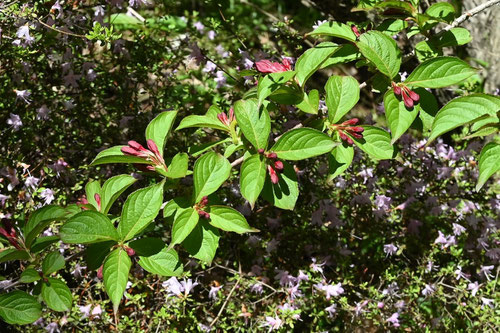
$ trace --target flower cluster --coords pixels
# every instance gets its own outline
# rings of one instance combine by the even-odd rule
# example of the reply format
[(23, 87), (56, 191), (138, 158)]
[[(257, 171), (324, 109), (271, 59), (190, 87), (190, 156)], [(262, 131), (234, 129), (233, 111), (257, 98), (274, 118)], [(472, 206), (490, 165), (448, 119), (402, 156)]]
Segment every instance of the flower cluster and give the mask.
[(351, 136), (357, 139), (363, 139), (363, 134), (364, 128), (359, 126), (353, 126), (359, 122), (359, 118), (353, 118), (340, 124), (336, 124), (330, 125), (331, 130), (338, 132), (340, 138), (344, 141), (351, 145), (354, 143)]
[(273, 152), (269, 152), (267, 153), (263, 150), (265, 149), (260, 149), (258, 150), (259, 154), (263, 154), (266, 158), (270, 160), (270, 165), (269, 163), (267, 167), (268, 171), (271, 181), (273, 184), (277, 184), (279, 181), (278, 173), (282, 172), (284, 168), (283, 162), (277, 159), (277, 154)]
[(284, 58), (281, 64), (277, 62), (272, 62), (268, 60), (262, 60), (255, 63), (255, 65), (258, 71), (262, 73), (275, 73), (280, 72), (291, 71), (292, 70), (292, 66), (290, 61), (286, 58)]
[[(156, 144), (152, 139), (147, 140), (147, 145), (149, 149), (144, 148), (142, 145), (137, 142), (132, 140), (128, 142), (128, 146), (121, 147), (121, 150), (125, 155), (138, 157), (146, 161), (147, 161), (148, 165), (146, 166), (144, 171), (153, 171), (167, 172), (168, 170), (162, 155), (159, 150)], [(139, 164), (137, 168), (142, 168)]]
[(391, 82), (395, 94), (398, 96), (402, 95), (403, 100), (406, 107), (412, 109), (415, 104), (419, 102), (420, 97), (418, 94), (411, 90), (405, 85), (401, 83), (397, 84), (395, 82)]

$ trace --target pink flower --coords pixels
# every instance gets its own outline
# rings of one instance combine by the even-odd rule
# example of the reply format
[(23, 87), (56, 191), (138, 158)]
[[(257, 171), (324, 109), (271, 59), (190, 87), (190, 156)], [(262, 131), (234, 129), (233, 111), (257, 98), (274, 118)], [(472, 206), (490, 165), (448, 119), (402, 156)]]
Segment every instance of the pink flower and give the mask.
[(394, 327), (398, 327), (400, 326), (398, 316), (399, 318), (399, 313), (395, 312), (397, 313), (392, 314), (387, 320), (387, 322), (391, 323)]
[(264, 327), (269, 327), (269, 332), (274, 330), (278, 330), (282, 326), (283, 322), (278, 316), (274, 317), (275, 318), (268, 316), (266, 318), (266, 322), (261, 326)]
[(283, 72), (292, 70), (290, 61), (289, 60), (285, 58), (282, 62), (281, 64), (277, 62), (272, 62), (268, 60), (262, 60), (255, 63), (257, 70), (262, 73), (270, 73)]

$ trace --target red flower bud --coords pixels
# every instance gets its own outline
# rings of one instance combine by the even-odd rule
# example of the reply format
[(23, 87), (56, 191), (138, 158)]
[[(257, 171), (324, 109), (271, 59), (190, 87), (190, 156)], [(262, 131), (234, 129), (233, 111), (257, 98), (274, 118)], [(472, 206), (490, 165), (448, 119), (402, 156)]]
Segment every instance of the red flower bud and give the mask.
[(223, 112), (218, 114), (217, 113), (217, 117), (221, 123), (225, 125), (229, 125), (229, 121), (226, 114)]
[(134, 156), (139, 157), (141, 157), (143, 154), (133, 148), (128, 146), (125, 146), (121, 148), (121, 152), (125, 154), (126, 155)]
[(290, 61), (286, 58), (284, 58), (282, 62), (283, 65), (286, 70), (287, 71), (288, 71), (292, 70)]
[(399, 96), (400, 94), (401, 96), (401, 88), (398, 86), (393, 82), (392, 84), (393, 88), (395, 94)]
[(352, 26), (351, 24), (351, 28), (354, 33), (357, 36), (355, 37), (360, 37), (360, 33), (357, 27), (353, 24)]
[(152, 151), (156, 156), (161, 157), (161, 154), (158, 148), (158, 147), (154, 141), (150, 139), (147, 140), (147, 145), (150, 151)]
[(269, 153), (268, 152), (267, 158), (271, 159), (275, 159), (277, 158), (277, 154), (273, 152)]
[(402, 95), (404, 103), (404, 105), (408, 108), (413, 108), (414, 102), (407, 94), (404, 89), (403, 91), (402, 89)]
[(408, 90), (408, 93), (410, 97), (413, 101), (418, 102), (420, 97), (419, 94), (415, 93), (414, 91)]
[(364, 129), (363, 127), (356, 126), (358, 127), (350, 127), (349, 130), (351, 132), (356, 132), (361, 133), (365, 130)]
[(96, 202), (98, 207), (97, 207), (100, 212), (101, 208), (101, 198), (99, 194), (97, 193), (95, 193), (94, 196), (94, 198)]
[(129, 247), (126, 247), (126, 251), (128, 256), (132, 256), (135, 255), (135, 250)]
[(354, 125), (358, 123), (359, 121), (359, 119), (357, 118), (353, 118), (351, 119), (350, 119), (342, 123), (342, 125)]
[(273, 168), (269, 164), (268, 167), (268, 172), (270, 176), (271, 181), (273, 184), (277, 184), (279, 181), (279, 180), (278, 176)]
[(349, 132), (350, 134), (351, 135), (355, 138), (359, 139), (363, 138), (363, 135), (355, 132)]
[(279, 172), (281, 172), (284, 168), (283, 162), (278, 160), (274, 162), (274, 169)]
[(142, 145), (137, 142), (133, 140), (129, 140), (131, 141), (128, 141), (128, 145), (134, 149), (138, 151), (142, 151), (146, 150)]
[(97, 278), (99, 279), (103, 279), (103, 265), (101, 265), (98, 270), (97, 273)]
[(260, 148), (259, 150), (258, 148), (258, 153), (261, 154), (262, 154), (266, 151), (264, 149)]
[(262, 73), (269, 73), (282, 72), (287, 71), (291, 69), (291, 65), (286, 59), (282, 62), (285, 64), (281, 64), (277, 62), (272, 62), (268, 60), (262, 60), (255, 63), (257, 70)]
[(200, 205), (202, 206), (206, 206), (208, 203), (208, 198), (209, 197), (205, 196), (200, 200)]
[(231, 124), (233, 122), (235, 118), (234, 115), (234, 110), (232, 106), (229, 111), (229, 120)]

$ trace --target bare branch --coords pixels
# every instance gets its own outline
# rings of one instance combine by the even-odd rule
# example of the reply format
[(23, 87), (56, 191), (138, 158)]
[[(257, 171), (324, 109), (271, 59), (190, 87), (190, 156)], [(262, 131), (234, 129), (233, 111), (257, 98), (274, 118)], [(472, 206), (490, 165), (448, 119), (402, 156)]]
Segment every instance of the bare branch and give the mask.
[(500, 0), (489, 0), (483, 4), (476, 7), (470, 10), (459, 17), (453, 21), (450, 25), (446, 26), (443, 30), (448, 31), (458, 26), (470, 18), (474, 16), (484, 10), (492, 6), (500, 4)]

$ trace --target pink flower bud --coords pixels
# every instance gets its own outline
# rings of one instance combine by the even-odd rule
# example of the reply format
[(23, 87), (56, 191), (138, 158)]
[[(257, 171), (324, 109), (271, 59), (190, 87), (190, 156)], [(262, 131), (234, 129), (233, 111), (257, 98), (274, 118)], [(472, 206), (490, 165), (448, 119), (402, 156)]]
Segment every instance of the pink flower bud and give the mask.
[(143, 156), (141, 155), (143, 154), (133, 148), (128, 146), (125, 146), (121, 148), (121, 152), (126, 155), (139, 157)]
[(420, 98), (419, 94), (415, 93), (415, 92), (408, 89), (408, 93), (410, 97), (413, 101), (418, 102)]
[(364, 128), (362, 127), (356, 126), (358, 127), (351, 127), (350, 126), (349, 131), (354, 132), (362, 133), (364, 130)]
[(382, 302), (378, 302), (377, 305), (378, 308), (381, 309), (386, 305)]
[(128, 145), (134, 149), (138, 151), (142, 151), (146, 150), (142, 145), (137, 142), (133, 140), (129, 140), (131, 141), (128, 141)]
[(273, 168), (269, 164), (268, 167), (268, 172), (270, 176), (271, 181), (273, 184), (277, 184), (279, 181), (279, 180), (278, 176)]
[(286, 58), (284, 58), (282, 62), (283, 65), (286, 70), (287, 71), (288, 71), (292, 70), (290, 61)]
[(342, 125), (354, 125), (358, 123), (359, 121), (359, 119), (357, 118), (353, 118), (351, 119), (350, 119), (342, 123)]
[(283, 162), (281, 161), (275, 161), (274, 164), (274, 169), (279, 172), (281, 172), (284, 168)]
[(205, 196), (200, 200), (200, 205), (202, 206), (206, 206), (208, 203), (208, 198), (209, 197)]
[(264, 149), (260, 148), (259, 150), (258, 148), (258, 153), (261, 154), (262, 154), (266, 151)]
[(363, 138), (363, 135), (355, 132), (350, 132), (349, 130), (350, 135), (351, 135), (355, 138), (359, 139)]
[(150, 151), (152, 151), (157, 157), (161, 157), (162, 156), (158, 148), (158, 147), (154, 141), (150, 139), (147, 140), (147, 145)]
[(135, 254), (135, 250), (129, 247), (126, 247), (126, 251), (128, 256), (134, 256)]
[(407, 94), (404, 89), (403, 91), (402, 89), (402, 95), (405, 107), (410, 108), (410, 109), (413, 108), (414, 102)]
[(94, 198), (96, 202), (98, 207), (97, 207), (100, 212), (101, 208), (101, 198), (99, 194), (97, 193), (95, 193), (94, 196)]
[(99, 279), (103, 279), (103, 265), (101, 265), (98, 270), (97, 273), (97, 278)]
[(267, 158), (271, 159), (275, 159), (277, 158), (277, 154), (273, 152), (267, 154)]
[(229, 111), (229, 122), (231, 123), (233, 122), (235, 118), (234, 115), (234, 110), (232, 106)]
[(360, 33), (357, 27), (353, 24), (352, 26), (351, 24), (351, 29), (354, 33), (357, 36), (355, 37), (360, 37)]
[(221, 123), (225, 125), (229, 125), (229, 121), (226, 114), (223, 112), (224, 113), (219, 113), (217, 116), (217, 117)]
[(262, 73), (271, 73), (282, 72), (290, 70), (290, 65), (287, 60), (287, 65), (283, 65), (277, 62), (272, 62), (268, 60), (262, 60), (255, 63), (257, 70)]
[(399, 96), (400, 94), (401, 96), (401, 92), (402, 92), (400, 87), (396, 85), (393, 85), (393, 89), (395, 94)]

